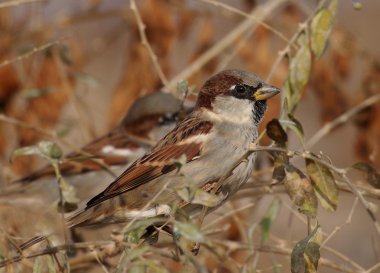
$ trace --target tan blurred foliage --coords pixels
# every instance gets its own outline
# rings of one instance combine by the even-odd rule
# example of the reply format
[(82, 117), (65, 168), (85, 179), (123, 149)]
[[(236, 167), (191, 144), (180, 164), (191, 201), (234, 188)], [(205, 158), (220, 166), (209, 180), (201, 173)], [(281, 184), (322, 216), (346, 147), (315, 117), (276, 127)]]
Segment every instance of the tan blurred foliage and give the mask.
[[(110, 119), (110, 124), (114, 125), (126, 112), (133, 102), (135, 100), (143, 94), (159, 90), (161, 83), (152, 64), (151, 59), (145, 46), (141, 44), (139, 29), (132, 14), (128, 20), (130, 24), (130, 37), (129, 41), (126, 45), (125, 60), (125, 65), (123, 75), (114, 93), (111, 105)], [(140, 9), (141, 16), (143, 21), (146, 26), (146, 32), (147, 38), (157, 56), (164, 73), (167, 75), (170, 73), (169, 54), (177, 32), (174, 20), (174, 16), (165, 5), (165, 1), (158, 1), (150, 0), (144, 2)]]

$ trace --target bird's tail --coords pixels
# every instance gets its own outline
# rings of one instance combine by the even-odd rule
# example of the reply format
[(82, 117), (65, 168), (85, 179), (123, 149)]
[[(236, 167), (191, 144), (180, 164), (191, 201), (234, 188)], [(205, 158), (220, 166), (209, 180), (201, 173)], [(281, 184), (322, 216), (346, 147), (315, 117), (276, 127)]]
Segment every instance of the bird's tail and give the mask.
[(88, 208), (81, 209), (81, 210), (66, 218), (66, 224), (68, 228), (72, 228), (77, 226), (84, 225), (89, 222), (98, 218), (104, 214), (101, 210), (101, 206), (99, 206), (103, 204), (99, 204), (99, 205)]
[(107, 200), (100, 203), (92, 206), (88, 206), (73, 214), (66, 218), (66, 224), (68, 228), (72, 228), (78, 226), (90, 225), (93, 223), (98, 223), (108, 218), (112, 215), (117, 216), (118, 212), (122, 211), (122, 206), (117, 198), (113, 198), (108, 200)]

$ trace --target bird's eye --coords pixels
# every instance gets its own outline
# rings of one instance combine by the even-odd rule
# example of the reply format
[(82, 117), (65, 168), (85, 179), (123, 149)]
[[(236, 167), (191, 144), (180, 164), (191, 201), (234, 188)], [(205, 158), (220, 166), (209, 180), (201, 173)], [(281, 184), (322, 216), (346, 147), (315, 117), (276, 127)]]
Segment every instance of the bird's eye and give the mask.
[(240, 94), (244, 94), (246, 91), (246, 87), (243, 85), (239, 84), (235, 86), (235, 89), (236, 93)]

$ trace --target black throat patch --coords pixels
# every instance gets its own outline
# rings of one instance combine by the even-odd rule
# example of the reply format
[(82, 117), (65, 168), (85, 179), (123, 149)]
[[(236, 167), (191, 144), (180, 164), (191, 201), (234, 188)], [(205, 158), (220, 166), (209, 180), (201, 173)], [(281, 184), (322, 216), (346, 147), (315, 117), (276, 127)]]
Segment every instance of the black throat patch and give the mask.
[(266, 101), (255, 101), (255, 104), (253, 112), (253, 118), (256, 124), (259, 124), (261, 121), (264, 115), (267, 108), (267, 104)]

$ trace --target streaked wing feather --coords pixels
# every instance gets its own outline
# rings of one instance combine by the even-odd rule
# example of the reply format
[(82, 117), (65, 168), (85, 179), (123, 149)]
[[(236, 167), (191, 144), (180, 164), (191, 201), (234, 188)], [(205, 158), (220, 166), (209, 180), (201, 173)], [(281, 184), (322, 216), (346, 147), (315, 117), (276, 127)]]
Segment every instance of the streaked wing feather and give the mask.
[(151, 152), (143, 157), (132, 165), (101, 193), (90, 200), (87, 204), (87, 208), (94, 206), (108, 199), (120, 194), (124, 193), (151, 181), (159, 177), (164, 174), (174, 170), (175, 167), (173, 159), (179, 159), (182, 155), (186, 155), (186, 161), (188, 162), (192, 160), (200, 154), (202, 147), (201, 143), (194, 142), (184, 143), (184, 140), (195, 135), (204, 134), (210, 131), (212, 124), (198, 119), (198, 118), (193, 117), (184, 121), (180, 124), (156, 145)]

